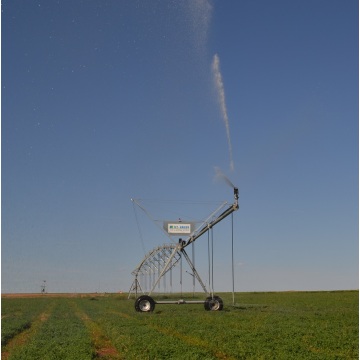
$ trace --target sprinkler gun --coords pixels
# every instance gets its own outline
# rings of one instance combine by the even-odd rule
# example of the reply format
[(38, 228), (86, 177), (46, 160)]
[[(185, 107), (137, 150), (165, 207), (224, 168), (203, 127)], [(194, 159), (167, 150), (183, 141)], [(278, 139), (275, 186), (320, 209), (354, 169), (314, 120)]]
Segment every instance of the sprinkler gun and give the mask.
[(238, 188), (234, 187), (234, 196), (236, 204), (238, 204), (239, 195), (239, 191)]

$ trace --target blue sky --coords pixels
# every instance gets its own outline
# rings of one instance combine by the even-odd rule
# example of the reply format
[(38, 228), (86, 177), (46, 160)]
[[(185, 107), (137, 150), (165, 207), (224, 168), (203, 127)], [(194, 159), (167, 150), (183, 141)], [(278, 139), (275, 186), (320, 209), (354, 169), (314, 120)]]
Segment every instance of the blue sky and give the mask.
[[(181, 213), (178, 200), (187, 201), (194, 217), (202, 218), (216, 208), (215, 201), (233, 201), (231, 188), (216, 179), (214, 167), (219, 167), (240, 189), (240, 209), (234, 215), (235, 290), (241, 291), (358, 289), (358, 98), (358, 2), (354, 0), (256, 1), (164, 1), (12, 1), (4, 0), (2, 8), (2, 292), (38, 292), (45, 279), (49, 292), (128, 291), (132, 281), (131, 272), (144, 256), (144, 252), (169, 241), (140, 210), (137, 223), (131, 199), (171, 200), (160, 216), (154, 201), (143, 202), (156, 219)], [(214, 228), (214, 286), (217, 291), (231, 291), (231, 223), (228, 218)], [(213, 77), (212, 64), (215, 54), (219, 57), (232, 150), (230, 155), (224, 118)], [(196, 240), (196, 262), (202, 272), (207, 268), (207, 239)], [(205, 203), (207, 208), (198, 209), (192, 204)]]

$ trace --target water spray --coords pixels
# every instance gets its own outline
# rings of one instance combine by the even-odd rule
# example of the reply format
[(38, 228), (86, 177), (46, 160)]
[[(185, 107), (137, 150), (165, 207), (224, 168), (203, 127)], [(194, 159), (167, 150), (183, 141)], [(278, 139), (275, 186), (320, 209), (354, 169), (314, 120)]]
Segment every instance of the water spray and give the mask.
[(215, 178), (224, 180), (230, 187), (234, 189), (236, 188), (235, 186), (229, 179), (221, 170), (220, 168), (215, 166), (214, 168), (216, 173)]
[(224, 86), (222, 76), (220, 69), (220, 61), (219, 57), (216, 53), (213, 58), (212, 66), (212, 70), (216, 89), (218, 94), (218, 99), (220, 106), (221, 114), (225, 125), (228, 144), (230, 160), (230, 167), (231, 171), (234, 171), (234, 165), (232, 151), (232, 147), (230, 135), (230, 130), (229, 121), (226, 104)]

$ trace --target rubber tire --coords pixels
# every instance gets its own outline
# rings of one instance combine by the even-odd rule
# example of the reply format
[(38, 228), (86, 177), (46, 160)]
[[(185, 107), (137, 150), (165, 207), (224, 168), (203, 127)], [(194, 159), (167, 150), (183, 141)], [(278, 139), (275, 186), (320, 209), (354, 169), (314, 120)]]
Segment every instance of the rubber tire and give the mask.
[(219, 311), (223, 310), (223, 300), (218, 296), (213, 296), (215, 297), (210, 297), (206, 298), (204, 305), (205, 310), (210, 311)]
[(135, 310), (139, 312), (153, 312), (155, 308), (155, 303), (154, 299), (147, 295), (143, 295), (139, 297), (138, 297), (135, 302)]

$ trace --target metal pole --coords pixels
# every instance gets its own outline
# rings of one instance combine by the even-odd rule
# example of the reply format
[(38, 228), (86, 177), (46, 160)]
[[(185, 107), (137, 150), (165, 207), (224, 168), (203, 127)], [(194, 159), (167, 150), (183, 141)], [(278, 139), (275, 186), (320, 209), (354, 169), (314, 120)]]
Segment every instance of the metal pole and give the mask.
[[(194, 245), (195, 245), (193, 241), (192, 246), (192, 263), (195, 269), (195, 249)], [(193, 298), (195, 295), (195, 275), (193, 270)]]
[(212, 298), (214, 295), (214, 256), (213, 239), (213, 228), (211, 228), (211, 258), (212, 256), (211, 263), (211, 272), (212, 288), (211, 293), (212, 291)]
[(182, 255), (181, 253), (180, 262), (180, 280), (181, 294), (181, 298), (182, 296)]
[(172, 295), (172, 289), (173, 291), (172, 284), (172, 265), (171, 263), (170, 274), (170, 292)]
[(234, 282), (234, 239), (233, 222), (233, 213), (231, 214), (232, 232), (232, 292), (233, 302), (233, 306), (235, 305)]
[(210, 272), (211, 267), (210, 262), (211, 262), (210, 255), (210, 231), (208, 231), (208, 274), (209, 288), (210, 292), (211, 290), (211, 270)]

